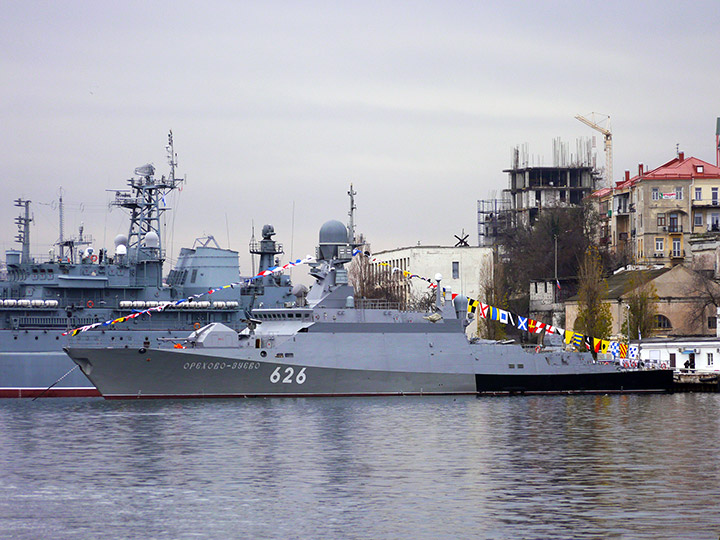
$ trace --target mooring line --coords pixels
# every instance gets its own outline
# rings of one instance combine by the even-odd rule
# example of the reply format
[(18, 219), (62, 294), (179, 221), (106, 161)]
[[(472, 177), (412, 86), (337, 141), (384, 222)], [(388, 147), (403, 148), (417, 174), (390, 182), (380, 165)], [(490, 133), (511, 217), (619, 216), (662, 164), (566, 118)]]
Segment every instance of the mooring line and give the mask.
[(73, 368), (66, 373), (42, 392), (39, 395), (32, 399), (32, 401), (34, 401), (41, 397), (54, 386), (62, 380), (73, 371), (80, 366), (76, 364)]

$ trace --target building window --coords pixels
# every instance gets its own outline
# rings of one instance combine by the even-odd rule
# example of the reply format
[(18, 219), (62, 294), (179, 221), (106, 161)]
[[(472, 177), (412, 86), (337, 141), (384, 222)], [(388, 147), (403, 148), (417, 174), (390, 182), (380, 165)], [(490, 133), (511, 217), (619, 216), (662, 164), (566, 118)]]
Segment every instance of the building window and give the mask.
[(457, 261), (453, 261), (452, 264), (452, 278), (455, 279), (459, 279), (459, 262)]
[(702, 188), (700, 187), (696, 187), (695, 190), (695, 200), (697, 201), (701, 201), (702, 199)]
[(679, 238), (675, 238), (674, 240), (673, 238), (672, 252), (672, 256), (675, 257), (680, 257), (682, 256), (681, 251), (681, 246), (680, 248), (681, 243)]
[(664, 252), (664, 238), (655, 238), (655, 251), (658, 252)]
[(709, 329), (716, 329), (717, 327), (717, 317), (715, 316), (710, 316), (707, 318), (708, 328)]
[(702, 165), (697, 165), (696, 168), (697, 173), (703, 173), (704, 171), (704, 166)]
[(710, 230), (715, 231), (719, 231), (720, 229), (720, 213), (712, 213), (711, 218), (711, 223), (707, 224), (710, 225)]
[(713, 358), (713, 353), (707, 353), (707, 366), (713, 366), (714, 359)]
[(659, 213), (657, 216), (657, 227), (661, 227), (666, 225), (666, 214), (664, 213)]
[(677, 200), (682, 200), (683, 198), (683, 188), (681, 187), (676, 187), (675, 191)]
[(700, 212), (695, 212), (694, 217), (694, 225), (697, 227), (701, 227), (703, 224), (703, 214)]
[(679, 222), (678, 215), (679, 214), (673, 213), (669, 215), (669, 231), (672, 232), (681, 232), (681, 229), (679, 227)]
[(659, 200), (660, 196), (659, 192), (659, 188), (652, 188), (652, 200)]
[(712, 205), (717, 206), (718, 204), (718, 188), (716, 187), (711, 188)]
[(671, 329), (672, 327), (670, 322), (668, 318), (663, 315), (659, 314), (655, 316), (655, 327), (659, 329)]

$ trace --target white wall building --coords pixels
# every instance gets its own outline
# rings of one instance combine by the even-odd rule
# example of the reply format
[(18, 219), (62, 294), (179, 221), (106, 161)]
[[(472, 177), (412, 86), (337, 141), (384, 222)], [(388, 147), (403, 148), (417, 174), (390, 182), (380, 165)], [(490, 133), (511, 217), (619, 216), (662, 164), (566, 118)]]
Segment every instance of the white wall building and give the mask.
[[(474, 247), (412, 246), (414, 247), (400, 248), (373, 253), (373, 257), (380, 261), (421, 276), (433, 279), (438, 272), (443, 276), (442, 285), (446, 288), (451, 288), (453, 293), (458, 293), (470, 298), (482, 300), (480, 283), (483, 276), (491, 276), (493, 267), (493, 252), (492, 248)], [(422, 294), (428, 290), (428, 283), (418, 279), (411, 279), (411, 285), (415, 294)]]
[(644, 339), (640, 344), (640, 357), (644, 362), (679, 370), (688, 369), (692, 372), (720, 372), (720, 340), (716, 337), (696, 337), (694, 338), (656, 338)]

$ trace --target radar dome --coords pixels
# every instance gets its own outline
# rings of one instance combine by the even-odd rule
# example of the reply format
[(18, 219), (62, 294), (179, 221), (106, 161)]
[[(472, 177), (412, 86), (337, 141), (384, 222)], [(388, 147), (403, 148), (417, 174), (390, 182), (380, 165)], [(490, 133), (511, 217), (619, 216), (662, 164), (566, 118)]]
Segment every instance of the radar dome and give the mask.
[(160, 240), (158, 234), (153, 231), (147, 232), (144, 237), (145, 247), (150, 248), (159, 248)]
[(119, 244), (121, 245), (116, 246), (116, 254), (122, 256), (127, 254), (127, 247), (123, 244)]
[(318, 253), (320, 259), (331, 260), (338, 256), (338, 246), (347, 245), (348, 233), (346, 226), (341, 222), (336, 220), (332, 220), (325, 223), (321, 228), (319, 234), (319, 240)]
[(128, 242), (128, 240), (127, 236), (123, 234), (120, 234), (116, 236), (114, 240), (114, 244), (116, 248), (120, 245), (124, 245), (126, 246)]
[(346, 244), (347, 242), (348, 235), (346, 226), (341, 222), (336, 220), (332, 220), (325, 223), (321, 228), (319, 234), (319, 244)]

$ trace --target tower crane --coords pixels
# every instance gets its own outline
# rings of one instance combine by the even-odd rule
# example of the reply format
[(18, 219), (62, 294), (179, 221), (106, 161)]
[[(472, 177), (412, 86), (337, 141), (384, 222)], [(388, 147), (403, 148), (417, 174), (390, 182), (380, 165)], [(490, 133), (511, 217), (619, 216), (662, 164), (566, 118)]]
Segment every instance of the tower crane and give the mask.
[(612, 146), (612, 135), (609, 116), (599, 113), (593, 112), (586, 116), (576, 115), (575, 118), (595, 130), (603, 134), (604, 138), (605, 160), (605, 165), (606, 187), (612, 187), (613, 177)]

